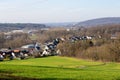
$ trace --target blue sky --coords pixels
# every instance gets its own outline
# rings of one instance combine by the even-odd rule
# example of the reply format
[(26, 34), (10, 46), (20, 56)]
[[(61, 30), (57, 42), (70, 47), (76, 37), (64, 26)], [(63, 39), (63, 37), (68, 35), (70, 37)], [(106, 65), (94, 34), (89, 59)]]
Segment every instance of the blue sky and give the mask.
[(95, 18), (106, 17), (120, 17), (120, 0), (0, 0), (0, 22), (5, 23), (41, 23), (58, 22), (77, 22), (86, 20)]

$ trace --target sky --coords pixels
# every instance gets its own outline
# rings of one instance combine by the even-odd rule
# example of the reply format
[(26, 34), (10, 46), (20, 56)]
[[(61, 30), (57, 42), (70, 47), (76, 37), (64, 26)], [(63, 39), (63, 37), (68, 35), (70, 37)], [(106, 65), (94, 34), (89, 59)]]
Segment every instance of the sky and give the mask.
[(91, 19), (106, 17), (120, 17), (120, 0), (0, 0), (0, 23), (45, 23), (62, 22), (78, 22)]

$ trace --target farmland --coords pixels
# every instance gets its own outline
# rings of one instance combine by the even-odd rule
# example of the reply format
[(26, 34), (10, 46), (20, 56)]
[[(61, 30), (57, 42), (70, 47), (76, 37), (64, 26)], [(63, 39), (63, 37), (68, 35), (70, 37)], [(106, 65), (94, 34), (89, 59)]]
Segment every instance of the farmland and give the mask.
[(118, 63), (107, 62), (107, 63), (100, 62), (96, 62), (88, 60), (84, 60), (71, 58), (66, 57), (52, 56), (53, 57), (36, 58), (32, 59), (20, 60), (6, 61), (0, 62), (0, 79), (19, 79), (26, 80), (38, 79), (47, 80), (45, 79), (52, 80), (57, 80), (61, 79), (64, 80), (69, 79), (74, 80), (78, 79), (79, 80), (119, 80), (120, 78), (120, 64)]

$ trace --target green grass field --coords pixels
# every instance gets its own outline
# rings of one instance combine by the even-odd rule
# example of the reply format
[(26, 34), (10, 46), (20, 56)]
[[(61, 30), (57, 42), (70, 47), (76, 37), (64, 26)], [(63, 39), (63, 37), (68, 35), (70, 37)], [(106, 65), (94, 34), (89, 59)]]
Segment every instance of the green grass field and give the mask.
[(0, 79), (4, 79), (19, 80), (30, 80), (34, 79), (47, 80), (80, 80), (120, 80), (120, 64), (118, 63), (105, 63), (107, 64), (100, 62), (96, 62), (84, 60), (80, 60), (72, 58), (65, 57), (53, 56), (52, 57), (36, 58), (23, 60), (19, 60), (7, 61), (0, 62)]

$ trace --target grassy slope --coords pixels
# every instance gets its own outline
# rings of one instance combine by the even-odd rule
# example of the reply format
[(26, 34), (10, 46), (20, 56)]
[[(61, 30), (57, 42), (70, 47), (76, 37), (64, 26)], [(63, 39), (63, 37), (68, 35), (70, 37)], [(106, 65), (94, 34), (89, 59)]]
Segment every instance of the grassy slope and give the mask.
[(74, 79), (87, 80), (119, 80), (120, 78), (120, 64), (116, 63), (109, 63), (105, 64), (100, 62), (95, 62), (83, 60), (79, 60), (71, 58), (63, 57), (54, 56), (54, 57), (36, 58), (36, 59), (18, 60), (8, 61), (0, 62), (0, 78), (5, 79), (3, 78), (14, 79), (34, 79), (32, 78), (39, 79), (52, 79), (50, 80), (59, 79), (71, 79), (76, 80)]

